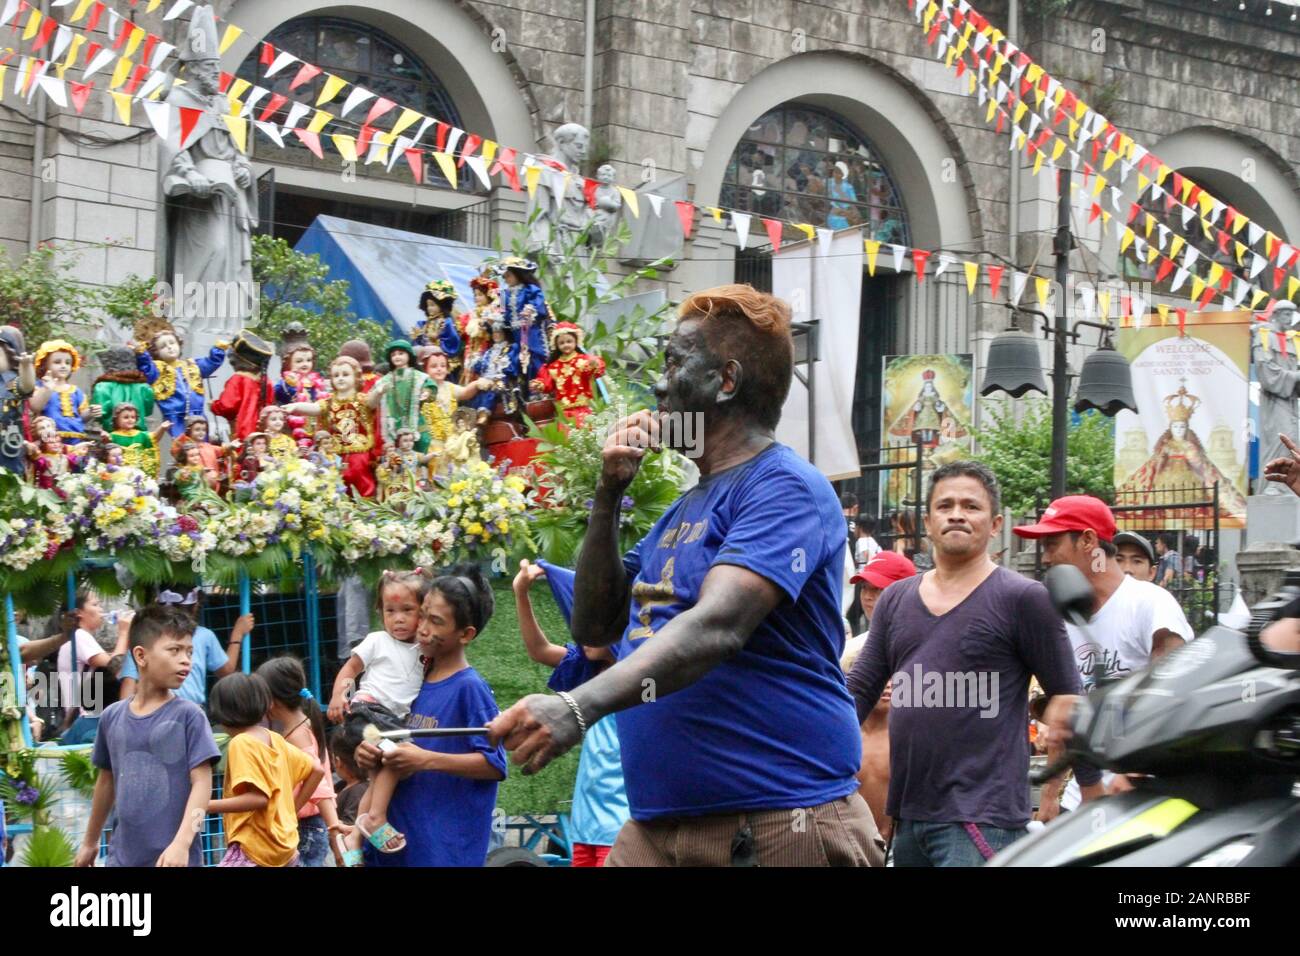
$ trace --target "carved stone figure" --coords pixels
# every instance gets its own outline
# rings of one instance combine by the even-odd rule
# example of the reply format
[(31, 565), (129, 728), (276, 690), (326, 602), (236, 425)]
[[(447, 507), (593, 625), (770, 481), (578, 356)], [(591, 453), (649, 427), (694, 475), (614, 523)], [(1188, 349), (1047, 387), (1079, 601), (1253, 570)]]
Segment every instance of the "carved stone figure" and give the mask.
[[(1256, 340), (1253, 349), (1253, 361), (1260, 386), (1259, 409), (1259, 461), (1261, 465), (1278, 457), (1289, 457), (1290, 453), (1277, 437), (1282, 433), (1295, 440), (1300, 432), (1300, 416), (1297, 412), (1296, 400), (1300, 395), (1300, 376), (1294, 347), (1288, 346), (1284, 351), (1280, 346), (1277, 333), (1290, 336), (1296, 316), (1296, 306), (1287, 300), (1277, 303), (1272, 314), (1268, 348)], [(1267, 495), (1287, 495), (1290, 491), (1282, 483), (1259, 481), (1264, 487), (1256, 492)]]
[[(537, 188), (529, 203), (528, 216), (532, 224), (529, 250), (556, 250), (562, 247), (563, 242), (586, 228), (593, 215), (586, 199), (582, 169), (590, 143), (590, 132), (578, 123), (566, 123), (558, 128), (553, 135), (558, 155), (554, 161), (544, 157), (540, 162), (541, 173)], [(558, 169), (554, 164), (556, 160), (564, 169)], [(532, 218), (534, 211), (538, 212), (536, 220)]]

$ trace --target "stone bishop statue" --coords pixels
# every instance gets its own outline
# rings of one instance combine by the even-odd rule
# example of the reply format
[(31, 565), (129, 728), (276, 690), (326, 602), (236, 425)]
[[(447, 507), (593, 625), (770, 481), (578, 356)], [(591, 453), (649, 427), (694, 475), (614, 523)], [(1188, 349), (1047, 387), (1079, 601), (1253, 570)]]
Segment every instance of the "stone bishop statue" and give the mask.
[[(1300, 373), (1294, 348), (1280, 349), (1276, 333), (1290, 335), (1296, 316), (1296, 306), (1288, 301), (1280, 301), (1272, 312), (1268, 348), (1256, 341), (1253, 348), (1256, 375), (1260, 384), (1259, 415), (1259, 466), (1279, 457), (1290, 457), (1290, 453), (1280, 441), (1279, 434), (1284, 434), (1293, 440), (1300, 440), (1300, 416), (1297, 412), (1297, 400), (1300, 396)], [(1290, 495), (1289, 489), (1277, 482), (1266, 482), (1261, 479), (1259, 493), (1267, 495)]]

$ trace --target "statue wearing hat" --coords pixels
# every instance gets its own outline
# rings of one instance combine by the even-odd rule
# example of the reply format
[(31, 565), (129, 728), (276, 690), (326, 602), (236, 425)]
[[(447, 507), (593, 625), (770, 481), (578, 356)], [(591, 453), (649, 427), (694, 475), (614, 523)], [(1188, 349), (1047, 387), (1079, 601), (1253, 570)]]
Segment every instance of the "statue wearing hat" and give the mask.
[(510, 255), (500, 262), (499, 269), (503, 278), (504, 287), (501, 293), (502, 315), (511, 337), (518, 346), (518, 374), (528, 382), (537, 377), (542, 367), (549, 359), (548, 343), (553, 323), (542, 289), (536, 275), (538, 267), (532, 260)]
[(262, 409), (276, 402), (275, 389), (266, 375), (273, 349), (266, 341), (252, 333), (244, 331), (237, 336), (230, 349), (229, 359), (234, 372), (227, 381), (220, 396), (211, 405), (212, 412), (225, 418), (231, 422), (234, 437), (242, 442), (258, 429)]
[[(1267, 333), (1268, 346), (1264, 345), (1257, 339), (1253, 347), (1253, 361), (1260, 386), (1259, 407), (1259, 463), (1265, 463), (1280, 458), (1289, 458), (1292, 454), (1281, 442), (1279, 434), (1294, 439), (1300, 429), (1296, 400), (1300, 395), (1300, 377), (1292, 329), (1296, 316), (1296, 306), (1288, 301), (1280, 301), (1273, 308)], [(1267, 495), (1288, 495), (1287, 487), (1277, 482), (1266, 482), (1261, 479), (1260, 483), (1265, 487), (1256, 493)], [(1286, 336), (1289, 342), (1285, 347), (1278, 340)]]
[(384, 447), (395, 447), (398, 431), (409, 429), (418, 435), (414, 450), (422, 454), (428, 450), (430, 436), (422, 415), (422, 405), (436, 395), (436, 388), (429, 376), (418, 367), (416, 354), (410, 342), (398, 339), (387, 344), (384, 354), (390, 369), (364, 397), (369, 408), (379, 408), (379, 429)]
[(25, 444), (23, 427), (26, 400), (35, 392), (37, 382), (33, 357), (26, 352), (24, 339), (20, 330), (8, 325), (0, 327), (0, 467), (22, 476), (25, 472)]
[(436, 345), (450, 358), (460, 354), (462, 345), (457, 329), (458, 320), (453, 313), (457, 295), (454, 285), (448, 279), (430, 281), (420, 295), (419, 306), (422, 318), (413, 329), (410, 342), (414, 346)]
[(173, 85), (163, 98), (170, 106), (197, 111), (195, 123), (185, 142), (179, 142), (179, 128), (159, 143), (158, 166), (166, 213), (160, 223), (161, 276), (172, 285), (176, 295), (188, 295), (184, 290), (196, 282), (208, 302), (214, 289), (224, 290), (222, 314), (203, 316), (207, 326), (194, 328), (228, 336), (244, 325), (252, 308), (243, 290), (252, 290), (251, 235), (257, 221), (256, 188), (249, 161), (222, 118), (231, 112), (227, 97), (220, 92), (219, 40), (212, 6), (195, 7), (188, 32), (181, 40), (178, 53), (186, 83)]
[[(461, 384), (468, 386), (478, 377), (473, 370), (477, 361), (492, 345), (491, 324), (501, 312), (498, 295), (499, 285), (493, 274), (494, 264), (484, 263), (482, 272), (469, 282), (475, 298), (475, 306), (471, 312), (464, 313), (458, 318), (459, 328), (464, 350)], [(468, 400), (470, 405), (486, 409), (491, 408), (492, 400), (490, 395), (479, 394)]]
[(605, 374), (605, 362), (598, 356), (587, 354), (581, 350), (585, 330), (573, 322), (559, 322), (552, 331), (551, 351), (556, 357), (543, 366), (538, 376), (530, 384), (534, 391), (550, 395), (564, 412), (580, 427), (586, 416), (591, 413), (596, 379)]

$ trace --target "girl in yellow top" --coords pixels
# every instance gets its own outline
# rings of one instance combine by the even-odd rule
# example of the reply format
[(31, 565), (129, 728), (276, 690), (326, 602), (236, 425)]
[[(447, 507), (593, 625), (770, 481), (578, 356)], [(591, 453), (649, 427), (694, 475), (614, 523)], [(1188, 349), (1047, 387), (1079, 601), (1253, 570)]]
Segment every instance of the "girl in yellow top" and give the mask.
[(320, 763), (276, 733), (259, 725), (270, 712), (272, 696), (264, 680), (255, 674), (234, 673), (218, 681), (209, 695), (209, 715), (230, 734), (223, 798), (209, 802), (209, 813), (223, 813), (227, 850), (219, 866), (238, 867), (280, 867), (298, 865), (298, 810), (310, 800), (325, 775)]

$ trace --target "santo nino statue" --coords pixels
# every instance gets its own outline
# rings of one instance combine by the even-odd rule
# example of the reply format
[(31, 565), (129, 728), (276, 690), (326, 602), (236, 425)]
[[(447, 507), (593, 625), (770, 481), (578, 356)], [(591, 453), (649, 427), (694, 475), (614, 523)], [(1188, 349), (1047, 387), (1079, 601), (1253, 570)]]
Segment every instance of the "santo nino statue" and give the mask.
[[(164, 97), (169, 105), (200, 111), (186, 142), (179, 142), (179, 130), (159, 143), (158, 170), (167, 213), (161, 218), (161, 277), (171, 283), (175, 297), (187, 300), (184, 309), (176, 308), (173, 318), (194, 319), (190, 332), (205, 332), (228, 338), (245, 326), (252, 304), (251, 235), (256, 222), (256, 194), (250, 164), (221, 118), (230, 111), (226, 96), (221, 94), (217, 30), (212, 6), (196, 7), (188, 34), (181, 40), (178, 56), (183, 67), (184, 85), (174, 85)], [(195, 315), (194, 293), (186, 290), (201, 289), (203, 315)]]

